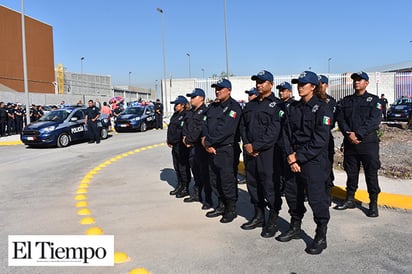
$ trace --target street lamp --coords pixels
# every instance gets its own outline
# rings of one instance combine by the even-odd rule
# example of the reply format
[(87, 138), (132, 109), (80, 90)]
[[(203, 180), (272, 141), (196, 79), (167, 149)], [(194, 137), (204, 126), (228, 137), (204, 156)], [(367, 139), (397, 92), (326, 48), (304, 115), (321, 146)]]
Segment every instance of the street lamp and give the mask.
[(330, 62), (332, 59), (333, 58), (328, 58), (328, 76), (330, 73)]
[(229, 80), (229, 71), (228, 54), (228, 39), (227, 28), (226, 11), (226, 0), (224, 0), (224, 15), (225, 33), (225, 39), (226, 57), (226, 72), (227, 76), (226, 76)]
[(204, 79), (205, 78), (204, 73), (204, 68), (201, 69), (202, 73), (202, 78)]
[(81, 64), (81, 74), (83, 74), (83, 61), (85, 58), (86, 57), (82, 57), (80, 58)]
[(162, 15), (162, 44), (163, 62), (163, 72), (164, 76), (162, 88), (164, 88), (164, 92), (162, 93), (162, 97), (163, 103), (166, 107), (166, 111), (170, 110), (169, 109), (169, 104), (167, 104), (167, 99), (166, 101), (167, 96), (166, 73), (166, 62), (165, 43), (165, 39), (164, 20), (164, 11), (160, 8), (155, 9)]
[(128, 88), (130, 91), (131, 81), (131, 73), (133, 72), (129, 72), (129, 88)]
[(190, 61), (191, 55), (188, 53), (185, 54), (188, 56), (188, 62), (189, 74), (189, 78), (191, 78), (191, 59)]

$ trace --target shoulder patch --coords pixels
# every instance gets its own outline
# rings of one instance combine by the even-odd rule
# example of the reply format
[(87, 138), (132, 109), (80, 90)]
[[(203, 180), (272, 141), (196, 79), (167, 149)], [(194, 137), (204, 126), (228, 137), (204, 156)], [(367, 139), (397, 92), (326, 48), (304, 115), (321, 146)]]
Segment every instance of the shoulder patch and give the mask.
[(376, 104), (376, 108), (380, 110), (382, 110), (382, 106), (379, 102)]
[(276, 106), (276, 102), (271, 102), (269, 105), (270, 108), (274, 108)]
[(368, 102), (371, 102), (373, 99), (373, 97), (369, 97), (365, 100)]
[(279, 113), (279, 118), (282, 118), (284, 114), (284, 111), (280, 110)]
[(331, 121), (330, 117), (326, 116), (323, 116), (323, 124), (326, 125), (330, 126), (331, 125)]
[(232, 118), (236, 118), (237, 114), (235, 111), (231, 110), (229, 113), (229, 116)]
[(319, 106), (317, 103), (314, 107), (313, 105), (312, 112), (317, 112), (318, 108), (319, 110)]

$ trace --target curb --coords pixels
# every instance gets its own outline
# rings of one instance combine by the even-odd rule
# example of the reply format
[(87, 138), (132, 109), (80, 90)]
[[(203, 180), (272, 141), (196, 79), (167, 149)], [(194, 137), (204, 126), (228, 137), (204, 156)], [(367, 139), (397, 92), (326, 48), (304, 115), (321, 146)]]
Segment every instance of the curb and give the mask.
[[(399, 194), (394, 194), (383, 192), (381, 192), (378, 197), (378, 205), (383, 207), (403, 209), (408, 210), (412, 210), (412, 196), (403, 195)], [(369, 204), (369, 193), (365, 190), (358, 189), (355, 194), (355, 199), (359, 202)], [(344, 187), (334, 186), (332, 190), (332, 197), (335, 198), (342, 199), (342, 200), (346, 198), (346, 191)], [(238, 168), (239, 174), (245, 176), (245, 169), (244, 162), (240, 161)]]

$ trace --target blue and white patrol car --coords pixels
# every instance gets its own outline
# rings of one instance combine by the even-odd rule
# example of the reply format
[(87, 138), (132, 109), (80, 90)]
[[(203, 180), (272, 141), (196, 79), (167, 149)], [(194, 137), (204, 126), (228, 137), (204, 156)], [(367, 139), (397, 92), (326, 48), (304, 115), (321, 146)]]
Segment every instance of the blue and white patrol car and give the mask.
[(137, 130), (143, 132), (150, 128), (155, 128), (155, 114), (154, 105), (151, 103), (131, 103), (116, 119), (114, 125), (115, 130), (119, 132), (124, 131)]
[[(87, 126), (84, 124), (85, 120), (85, 112), (87, 108), (83, 106), (81, 107), (71, 106), (51, 111), (51, 112), (25, 127), (21, 135), (21, 140), (25, 145), (32, 146), (50, 146), (65, 147), (74, 142), (88, 140)], [(106, 139), (108, 136), (109, 119), (105, 118), (99, 120), (98, 124), (100, 129), (101, 139)]]

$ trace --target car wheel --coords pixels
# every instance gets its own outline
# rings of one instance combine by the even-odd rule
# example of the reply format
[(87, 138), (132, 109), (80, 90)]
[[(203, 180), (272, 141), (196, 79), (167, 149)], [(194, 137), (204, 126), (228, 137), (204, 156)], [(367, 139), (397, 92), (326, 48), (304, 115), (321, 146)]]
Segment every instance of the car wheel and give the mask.
[(147, 126), (145, 122), (142, 122), (141, 126), (140, 127), (140, 131), (143, 132), (147, 130)]
[(104, 127), (100, 130), (102, 131), (100, 133), (101, 139), (107, 139), (108, 137), (108, 129)]
[(60, 147), (66, 147), (68, 146), (70, 142), (70, 138), (68, 134), (66, 133), (61, 133), (58, 137), (57, 142), (57, 146)]

